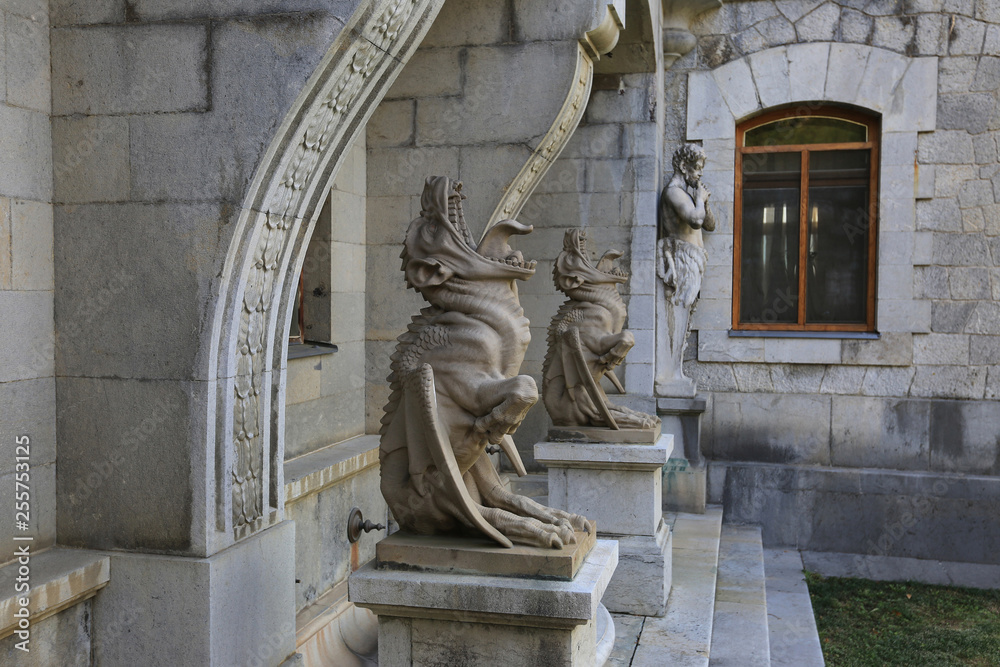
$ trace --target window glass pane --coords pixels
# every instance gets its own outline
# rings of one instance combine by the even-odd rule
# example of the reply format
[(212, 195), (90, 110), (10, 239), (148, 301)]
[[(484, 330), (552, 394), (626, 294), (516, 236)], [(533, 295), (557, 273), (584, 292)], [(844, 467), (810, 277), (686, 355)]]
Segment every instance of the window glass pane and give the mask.
[(740, 318), (742, 323), (797, 323), (798, 293), (799, 214), (801, 153), (748, 154), (743, 157), (743, 192), (741, 246)]
[(807, 290), (806, 323), (865, 323), (866, 317), (867, 268), (869, 229), (870, 154), (868, 150), (819, 152), (810, 154), (808, 207)]
[(744, 142), (746, 147), (853, 142), (864, 142), (868, 140), (867, 126), (838, 118), (826, 117), (797, 117), (782, 119), (753, 128), (745, 133)]

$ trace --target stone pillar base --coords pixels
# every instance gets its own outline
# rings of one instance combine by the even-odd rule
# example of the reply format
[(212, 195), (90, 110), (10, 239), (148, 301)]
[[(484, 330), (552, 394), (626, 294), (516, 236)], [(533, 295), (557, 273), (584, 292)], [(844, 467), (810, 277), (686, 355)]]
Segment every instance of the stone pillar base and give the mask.
[(661, 418), (663, 432), (672, 434), (678, 450), (676, 458), (672, 458), (664, 469), (663, 492), (664, 509), (670, 511), (704, 514), (706, 504), (706, 478), (705, 461), (700, 450), (701, 419), (708, 403), (703, 395), (693, 398), (662, 398), (657, 400), (657, 415)]
[(668, 525), (662, 522), (655, 536), (617, 536), (619, 547), (619, 563), (603, 600), (604, 605), (615, 612), (646, 616), (661, 616), (665, 613), (672, 580), (672, 534)]
[(349, 582), (350, 598), (356, 605), (372, 610), (379, 618), (379, 667), (435, 665), (460, 665), (472, 667), (505, 664), (533, 667), (553, 666), (580, 667), (595, 665), (599, 656), (597, 624), (599, 604), (618, 562), (618, 543), (599, 539), (571, 581), (476, 574), (379, 569), (372, 561), (351, 575)]
[(128, 667), (159, 664), (190, 665), (238, 664), (253, 667), (272, 667), (280, 664), (295, 652), (294, 555), (295, 534), (293, 521), (283, 521), (208, 558), (200, 558), (117, 552), (109, 552), (111, 575), (108, 585), (94, 599), (93, 630), (95, 664)]
[(604, 603), (610, 611), (646, 615), (660, 615), (664, 613), (671, 582), (671, 530), (662, 522), (662, 470), (673, 448), (673, 435), (663, 434), (653, 445), (563, 442), (540, 442), (535, 445), (535, 458), (549, 467), (549, 506), (585, 516), (596, 521), (598, 537), (617, 540), (619, 544), (621, 574), (617, 573), (609, 585)]

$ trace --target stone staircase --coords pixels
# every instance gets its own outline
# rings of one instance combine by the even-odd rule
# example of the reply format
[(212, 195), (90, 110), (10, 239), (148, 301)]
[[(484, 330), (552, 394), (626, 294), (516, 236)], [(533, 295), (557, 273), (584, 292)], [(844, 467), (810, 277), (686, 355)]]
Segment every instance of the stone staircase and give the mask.
[(673, 527), (673, 586), (664, 618), (615, 615), (616, 643), (608, 667), (754, 667), (779, 666), (811, 667), (824, 665), (799, 553), (793, 550), (763, 549), (759, 527), (723, 524), (721, 507), (708, 507), (705, 514), (665, 514)]
[[(607, 667), (817, 667), (825, 665), (803, 570), (802, 556), (795, 549), (764, 549), (759, 527), (723, 523), (723, 508), (709, 505), (704, 514), (664, 512), (664, 520), (673, 527), (672, 589), (664, 617), (645, 617), (614, 613), (615, 643)], [(510, 477), (511, 489), (544, 503), (547, 499), (547, 474), (532, 474), (522, 478)]]

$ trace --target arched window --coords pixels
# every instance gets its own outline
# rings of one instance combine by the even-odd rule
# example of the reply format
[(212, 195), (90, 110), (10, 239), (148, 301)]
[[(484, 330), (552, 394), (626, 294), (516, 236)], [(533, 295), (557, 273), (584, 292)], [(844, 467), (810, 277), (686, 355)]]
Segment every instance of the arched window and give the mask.
[(822, 331), (871, 332), (875, 331), (879, 118), (844, 108), (801, 106), (767, 112), (738, 125), (736, 135), (736, 200), (734, 220), (734, 277), (733, 328), (737, 330)]

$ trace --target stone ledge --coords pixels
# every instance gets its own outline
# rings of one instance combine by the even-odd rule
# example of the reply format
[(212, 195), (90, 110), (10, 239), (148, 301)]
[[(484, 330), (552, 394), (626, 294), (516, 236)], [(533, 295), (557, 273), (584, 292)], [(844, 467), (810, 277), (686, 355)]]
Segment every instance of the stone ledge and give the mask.
[(673, 435), (663, 433), (654, 445), (634, 445), (611, 443), (538, 442), (535, 446), (535, 457), (537, 461), (563, 468), (590, 468), (604, 470), (634, 470), (657, 469), (666, 464), (673, 449)]
[[(94, 595), (110, 581), (110, 557), (91, 551), (55, 547), (30, 555), (30, 569), (29, 618), (32, 625)], [(15, 592), (15, 579), (18, 575), (19, 563), (15, 560), (0, 568), (0, 628), (0, 639), (12, 635), (18, 626), (14, 614), (20, 607), (17, 600), (24, 595)]]
[(367, 434), (336, 443), (285, 462), (284, 469), (286, 504), (295, 502), (306, 496), (317, 493), (330, 486), (343, 481), (378, 464), (379, 435)]

